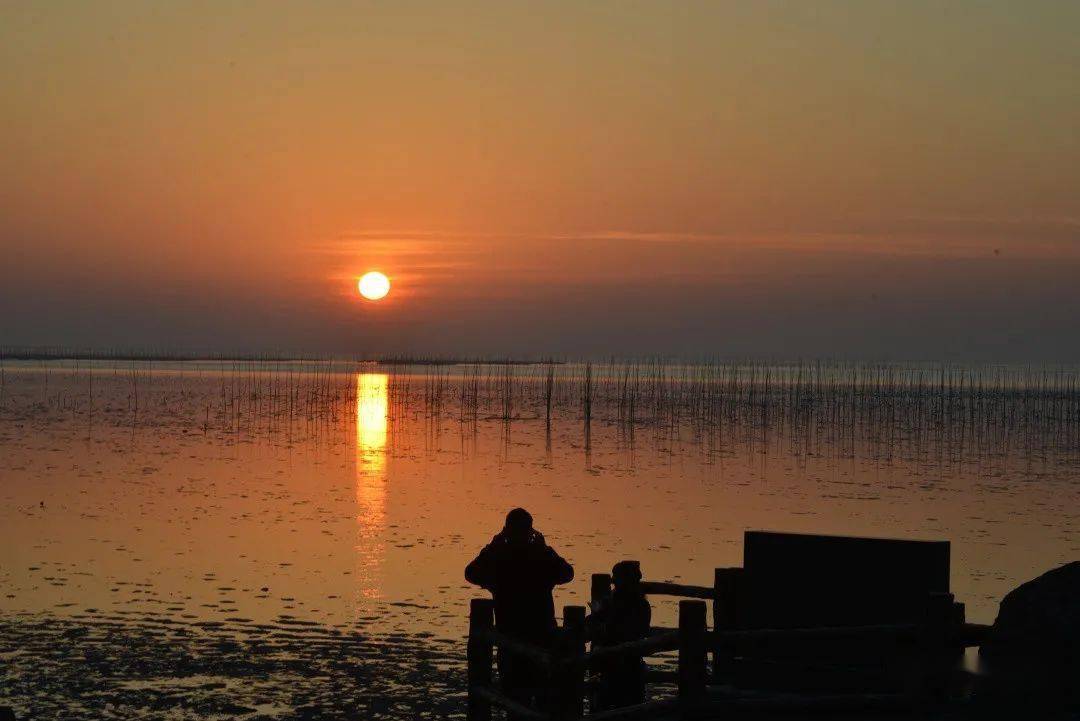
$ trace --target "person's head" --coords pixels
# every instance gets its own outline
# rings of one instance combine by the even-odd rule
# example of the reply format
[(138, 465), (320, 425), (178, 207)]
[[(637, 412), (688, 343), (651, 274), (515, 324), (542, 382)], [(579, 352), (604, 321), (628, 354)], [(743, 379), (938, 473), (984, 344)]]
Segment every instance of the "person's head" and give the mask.
[(639, 562), (627, 560), (616, 563), (612, 569), (612, 581), (616, 590), (633, 589), (637, 588), (641, 582), (642, 576)]
[(533, 530), (533, 520), (531, 514), (523, 508), (515, 508), (507, 514), (503, 533), (510, 541), (526, 541), (531, 537)]

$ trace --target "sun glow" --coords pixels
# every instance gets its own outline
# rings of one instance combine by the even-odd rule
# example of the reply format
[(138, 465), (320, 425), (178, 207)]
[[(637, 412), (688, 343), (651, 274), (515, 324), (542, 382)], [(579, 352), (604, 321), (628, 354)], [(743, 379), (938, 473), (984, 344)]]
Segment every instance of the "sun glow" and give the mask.
[(390, 289), (390, 281), (386, 275), (377, 271), (372, 271), (365, 274), (359, 279), (358, 288), (361, 295), (368, 300), (377, 300), (381, 299), (387, 295)]

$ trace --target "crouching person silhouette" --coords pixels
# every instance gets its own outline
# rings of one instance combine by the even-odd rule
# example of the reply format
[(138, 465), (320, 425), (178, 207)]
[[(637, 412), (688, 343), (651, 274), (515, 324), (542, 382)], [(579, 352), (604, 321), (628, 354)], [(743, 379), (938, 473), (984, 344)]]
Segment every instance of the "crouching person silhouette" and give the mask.
[[(611, 646), (644, 638), (650, 633), (651, 607), (641, 587), (642, 575), (637, 561), (621, 561), (612, 568), (613, 593), (594, 607), (588, 623), (595, 646)], [(645, 664), (640, 656), (621, 656), (609, 659), (599, 668), (599, 681), (596, 691), (596, 703), (599, 710), (617, 708), (642, 703), (645, 699)]]
[[(574, 575), (573, 567), (547, 545), (543, 536), (534, 528), (532, 516), (521, 507), (508, 512), (504, 527), (465, 569), (465, 580), (492, 592), (494, 602), (496, 630), (509, 636), (543, 647), (549, 647), (553, 644), (557, 627), (552, 593), (554, 586), (570, 582)], [(530, 706), (545, 706), (549, 702), (539, 694), (539, 687), (544, 687), (542, 671), (530, 660), (499, 649), (497, 662), (502, 689), (510, 698)]]

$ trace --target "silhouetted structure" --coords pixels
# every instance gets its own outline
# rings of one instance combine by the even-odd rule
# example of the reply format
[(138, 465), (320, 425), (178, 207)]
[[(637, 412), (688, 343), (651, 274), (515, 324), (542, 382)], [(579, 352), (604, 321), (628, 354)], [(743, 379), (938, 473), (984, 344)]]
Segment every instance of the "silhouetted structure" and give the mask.
[[(746, 712), (774, 714), (844, 714), (891, 713), (941, 709), (965, 698), (966, 675), (957, 667), (964, 648), (981, 645), (989, 627), (964, 622), (964, 608), (948, 590), (949, 543), (775, 533), (746, 532), (743, 567), (715, 569), (712, 587), (639, 579), (635, 562), (615, 568), (641, 594), (680, 597), (677, 629), (650, 628), (647, 636), (612, 642), (601, 617), (592, 619), (592, 649), (586, 643), (584, 608), (565, 606), (563, 628), (554, 630), (556, 642), (542, 647), (494, 630), (494, 602), (482, 598), (471, 601), (468, 650), (468, 721), (491, 721), (494, 707), (533, 721), (561, 721), (584, 716), (585, 674), (593, 672), (597, 691), (589, 716), (607, 721), (653, 718), (713, 718)], [(546, 684), (552, 704), (522, 703), (492, 684), (493, 649), (529, 658), (538, 672), (533, 684)], [(612, 697), (604, 672), (625, 669), (628, 675), (613, 685), (616, 693), (636, 687), (628, 671), (640, 671), (642, 657), (678, 651), (676, 670), (648, 669), (643, 678), (651, 684), (675, 684), (677, 695), (647, 701)], [(592, 607), (600, 612), (611, 597), (612, 575), (592, 574)], [(642, 605), (629, 603), (625, 623), (611, 624), (628, 635), (641, 631)], [(709, 600), (713, 611), (712, 629), (707, 627)]]
[[(645, 638), (649, 635), (651, 620), (651, 607), (641, 585), (642, 575), (638, 561), (621, 561), (613, 567), (611, 577), (614, 589), (611, 594), (594, 602), (593, 612), (587, 620), (594, 648), (616, 646), (620, 644)], [(641, 703), (645, 701), (645, 664), (640, 656), (627, 655), (610, 658), (596, 668), (598, 683), (596, 694), (596, 706), (598, 710), (609, 709)]]
[[(553, 644), (557, 627), (552, 593), (554, 586), (570, 582), (574, 576), (573, 568), (548, 545), (540, 532), (533, 528), (533, 519), (525, 509), (517, 508), (508, 513), (504, 527), (465, 569), (466, 580), (490, 591), (493, 595), (496, 630), (511, 637), (545, 648)], [(502, 689), (509, 697), (524, 704), (545, 704), (545, 699), (537, 698), (536, 688), (544, 686), (542, 671), (532, 659), (500, 649), (497, 661)]]

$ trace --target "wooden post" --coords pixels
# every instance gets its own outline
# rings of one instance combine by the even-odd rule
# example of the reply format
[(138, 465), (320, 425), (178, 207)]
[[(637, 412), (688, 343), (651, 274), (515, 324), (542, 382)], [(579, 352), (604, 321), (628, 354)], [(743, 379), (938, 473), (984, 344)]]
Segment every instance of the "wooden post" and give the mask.
[(612, 578), (610, 574), (600, 573), (596, 573), (591, 575), (590, 601), (595, 602), (602, 601), (610, 597), (611, 593)]
[(585, 669), (583, 661), (585, 650), (585, 608), (581, 606), (565, 606), (563, 611), (564, 625), (559, 667), (556, 672), (558, 677), (559, 718), (568, 719), (581, 719), (584, 711), (583, 705), (585, 688), (584, 677)]
[(953, 638), (957, 630), (954, 626), (955, 614), (953, 593), (931, 593), (928, 598), (924, 617), (922, 646), (923, 660), (922, 694), (931, 699), (940, 699), (946, 695), (951, 681), (952, 669), (959, 661)]
[(491, 688), (492, 682), (493, 645), (487, 634), (494, 628), (494, 602), (489, 599), (472, 599), (470, 606), (469, 633), (467, 648), (467, 672), (468, 686), (467, 721), (491, 721), (492, 709), (489, 701), (472, 690), (477, 687)]
[[(738, 584), (743, 568), (714, 568), (713, 627), (716, 631), (736, 629), (737, 625), (737, 604)], [(734, 645), (716, 642), (712, 647), (713, 661), (713, 675), (715, 683), (724, 680), (732, 674), (735, 652)]]
[(728, 630), (736, 628), (737, 585), (743, 569), (737, 568), (715, 568), (714, 573), (714, 585), (713, 614), (714, 628)]
[[(596, 613), (602, 605), (610, 599), (612, 591), (612, 579), (610, 574), (602, 573), (596, 573), (591, 575), (590, 600), (590, 608), (592, 613)], [(597, 700), (597, 687), (594, 682), (589, 688), (590, 707), (595, 709)], [(599, 676), (596, 671), (591, 670), (587, 672), (590, 679), (595, 679)], [(588, 639), (594, 643), (594, 649), (596, 639), (591, 637)]]
[(939, 646), (947, 645), (947, 641), (956, 615), (954, 609), (954, 598), (952, 593), (931, 593), (928, 597), (924, 620), (929, 641), (933, 644)]
[(680, 600), (679, 605), (679, 644), (678, 667), (678, 691), (680, 701), (684, 703), (698, 701), (705, 695), (706, 677), (706, 602), (698, 600)]
[(957, 630), (962, 629), (966, 622), (966, 607), (964, 603), (954, 601), (952, 605), (952, 610), (950, 622), (952, 627)]

